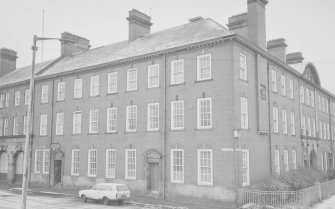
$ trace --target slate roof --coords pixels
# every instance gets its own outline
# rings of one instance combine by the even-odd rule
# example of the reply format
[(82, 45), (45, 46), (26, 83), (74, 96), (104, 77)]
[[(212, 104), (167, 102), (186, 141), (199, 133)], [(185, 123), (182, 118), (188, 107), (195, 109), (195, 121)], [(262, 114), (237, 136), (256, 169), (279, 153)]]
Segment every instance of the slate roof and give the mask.
[[(22, 67), (18, 68), (11, 72), (1, 77), (0, 78), (0, 86), (4, 86), (15, 83), (26, 81), (30, 79), (31, 77), (31, 66), (24, 66), (26, 67)], [(47, 66), (56, 60), (57, 59), (52, 59), (54, 60), (51, 60), (36, 64), (35, 67), (35, 75), (38, 73)]]
[(304, 74), (305, 69), (309, 63), (310, 62), (304, 62), (300, 63), (290, 64), (289, 66), (293, 68), (301, 74)]
[(42, 73), (41, 76), (57, 74), (74, 70), (112, 62), (138, 56), (152, 53), (177, 47), (222, 37), (234, 34), (223, 26), (209, 18), (192, 23), (182, 25), (158, 32), (149, 34), (143, 37), (130, 42), (128, 40), (97, 48), (92, 49), (88, 51), (66, 57), (62, 59), (49, 69)]

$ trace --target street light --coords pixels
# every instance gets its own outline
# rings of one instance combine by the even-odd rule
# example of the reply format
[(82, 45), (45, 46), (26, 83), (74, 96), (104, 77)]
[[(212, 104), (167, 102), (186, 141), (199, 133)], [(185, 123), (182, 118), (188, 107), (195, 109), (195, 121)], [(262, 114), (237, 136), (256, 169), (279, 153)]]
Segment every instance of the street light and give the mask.
[(36, 43), (37, 45), (37, 41), (46, 40), (55, 40), (71, 42), (76, 43), (75, 41), (66, 39), (56, 38), (37, 37), (36, 35), (33, 36), (33, 40), (32, 51), (33, 51), (31, 73), (30, 84), (29, 93), (29, 97), (28, 114), (27, 112), (28, 119), (27, 124), (28, 122), (28, 127), (26, 133), (25, 141), (24, 156), (23, 171), (22, 192), (22, 196), (21, 209), (26, 209), (27, 190), (28, 188), (28, 178), (30, 170), (28, 165), (30, 165), (30, 160), (29, 156), (30, 150), (30, 144), (32, 136), (33, 128), (32, 122), (33, 118), (33, 114), (34, 98), (33, 100), (34, 92), (34, 86), (35, 64), (35, 60), (37, 48)]

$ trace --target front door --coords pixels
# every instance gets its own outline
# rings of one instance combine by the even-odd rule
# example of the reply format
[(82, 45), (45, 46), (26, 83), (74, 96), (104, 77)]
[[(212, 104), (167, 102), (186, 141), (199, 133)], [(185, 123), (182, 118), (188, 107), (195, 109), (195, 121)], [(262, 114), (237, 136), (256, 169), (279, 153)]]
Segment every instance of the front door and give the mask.
[(54, 183), (55, 185), (59, 183), (61, 183), (61, 173), (62, 161), (60, 160), (54, 160)]
[(24, 156), (23, 152), (19, 152), (18, 154), (17, 152), (16, 159), (15, 178), (15, 183), (19, 183), (20, 184), (22, 183), (23, 171), (23, 164)]
[(159, 191), (159, 180), (158, 163), (148, 163), (148, 190), (152, 192)]

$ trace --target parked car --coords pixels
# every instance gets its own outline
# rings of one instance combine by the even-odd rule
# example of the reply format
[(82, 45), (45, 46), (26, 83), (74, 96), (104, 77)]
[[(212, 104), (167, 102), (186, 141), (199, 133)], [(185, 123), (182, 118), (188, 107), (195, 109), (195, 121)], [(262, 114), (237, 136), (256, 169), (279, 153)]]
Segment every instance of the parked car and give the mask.
[(98, 183), (90, 189), (86, 190), (80, 190), (79, 192), (79, 196), (83, 202), (85, 202), (89, 199), (93, 200), (102, 201), (102, 203), (106, 205), (110, 204), (110, 201), (116, 201), (120, 204), (122, 204), (124, 200), (130, 199), (130, 193), (131, 193), (127, 185), (114, 183)]

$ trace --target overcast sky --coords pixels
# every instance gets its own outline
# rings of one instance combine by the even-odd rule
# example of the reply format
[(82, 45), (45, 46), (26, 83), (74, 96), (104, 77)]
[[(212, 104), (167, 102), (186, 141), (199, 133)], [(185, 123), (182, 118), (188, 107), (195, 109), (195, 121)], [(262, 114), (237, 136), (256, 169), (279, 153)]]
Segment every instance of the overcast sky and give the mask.
[[(188, 19), (196, 16), (209, 17), (226, 26), (229, 16), (247, 11), (247, 0), (208, 0), (204, 1), (196, 0), (125, 0), (119, 1), (111, 0), (5, 0), (0, 0), (0, 47), (12, 48), (18, 52), (17, 67), (31, 65), (31, 48), (33, 35), (42, 35), (42, 14), (44, 9), (44, 36), (49, 37), (59, 37), (62, 32), (66, 31), (89, 39), (93, 48), (128, 39), (128, 23), (126, 19), (129, 10), (135, 8), (151, 16), (153, 25), (150, 31), (154, 32), (187, 23)], [(287, 52), (301, 51), (306, 61), (312, 61), (316, 66), (320, 76), (322, 86), (335, 94), (335, 5), (335, 0), (269, 0), (267, 7), (267, 40), (283, 37), (288, 45)], [(55, 41), (44, 42), (43, 61), (54, 58), (60, 55), (60, 44)], [(37, 63), (42, 60), (40, 49), (37, 55)]]

